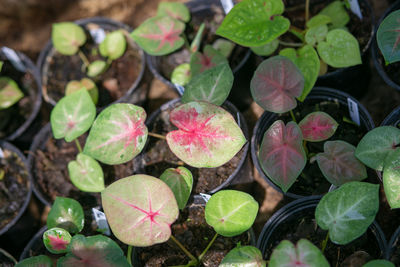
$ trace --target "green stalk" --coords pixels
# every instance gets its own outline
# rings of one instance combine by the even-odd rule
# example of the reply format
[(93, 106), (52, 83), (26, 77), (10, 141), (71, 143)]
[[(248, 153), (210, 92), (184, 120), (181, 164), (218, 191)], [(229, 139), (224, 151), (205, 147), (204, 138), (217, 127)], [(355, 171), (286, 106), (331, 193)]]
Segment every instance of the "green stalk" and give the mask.
[(310, 0), (306, 0), (305, 11), (305, 23), (307, 23), (309, 19), (309, 12)]
[(133, 267), (131, 259), (132, 257), (132, 248), (134, 248), (130, 245), (128, 246), (127, 257), (126, 255), (127, 260), (131, 267), (132, 265)]
[(75, 141), (75, 142), (79, 152), (82, 153), (82, 149), (80, 144), (77, 138), (73, 140)]
[(325, 239), (322, 243), (321, 248), (322, 253), (324, 253), (324, 251), (326, 248), (327, 244), (329, 240), (329, 233), (328, 231)]
[(218, 236), (218, 233), (215, 233), (214, 237), (212, 239), (205, 249), (200, 255), (199, 258), (200, 263), (202, 259), (212, 245)]
[(295, 116), (292, 110), (290, 110), (290, 115), (292, 119), (296, 124), (297, 122)]
[(154, 137), (164, 140), (166, 140), (166, 137), (162, 135), (150, 132), (148, 132), (148, 135)]
[(198, 32), (197, 32), (195, 37), (193, 41), (192, 42), (190, 49), (191, 53), (193, 53), (197, 52), (200, 46), (202, 35), (204, 31), (205, 27), (205, 23), (202, 23), (199, 28)]
[(84, 64), (87, 69), (90, 64), (89, 60), (87, 58), (81, 50), (79, 48), (78, 53), (78, 54)]
[(170, 239), (175, 242), (178, 246), (191, 260), (196, 262), (196, 265), (198, 261), (182, 244), (172, 235), (171, 235)]

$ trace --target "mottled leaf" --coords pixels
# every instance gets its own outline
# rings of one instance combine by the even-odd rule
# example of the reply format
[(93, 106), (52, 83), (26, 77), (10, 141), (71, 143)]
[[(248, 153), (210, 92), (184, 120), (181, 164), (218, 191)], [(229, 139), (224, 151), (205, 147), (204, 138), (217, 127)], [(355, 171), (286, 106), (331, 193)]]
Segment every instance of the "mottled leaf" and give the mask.
[(52, 42), (55, 49), (60, 53), (66, 55), (73, 55), (77, 53), (79, 49), (79, 47), (83, 45), (86, 41), (86, 35), (82, 28), (78, 25), (74, 23), (70, 22), (64, 22), (60, 23), (56, 23), (52, 25)]
[(147, 138), (147, 128), (144, 123), (146, 118), (146, 114), (143, 108), (132, 104), (113, 104), (102, 111), (98, 116), (92, 126), (84, 148), (84, 153), (101, 162), (107, 164), (121, 164), (131, 160), (138, 154), (140, 153), (143, 148)]
[(269, 129), (265, 133), (260, 148), (258, 158), (263, 170), (266, 172), (267, 176), (285, 192), (290, 188), (302, 171), (306, 164), (307, 158), (302, 143), (303, 139), (300, 129), (296, 123), (290, 122), (285, 126), (284, 121), (278, 120), (271, 125)]
[(104, 188), (104, 175), (101, 167), (99, 163), (95, 160), (89, 156), (82, 153), (79, 153), (76, 160), (68, 162), (68, 170), (70, 178), (73, 184), (77, 187), (82, 191), (87, 192), (101, 192)]
[(319, 14), (322, 15), (328, 16), (331, 20), (332, 28), (339, 28), (343, 27), (350, 21), (350, 17), (347, 12), (342, 1), (334, 1), (324, 8)]
[(379, 26), (377, 33), (377, 42), (380, 50), (384, 58), (387, 63), (392, 63), (396, 62), (400, 60), (400, 22), (399, 24), (400, 18), (400, 10), (396, 10), (388, 15), (382, 22)]
[(308, 29), (306, 32), (305, 37), (306, 43), (312, 46), (314, 46), (318, 43), (319, 43), (326, 39), (325, 38), (328, 33), (328, 26), (326, 25), (320, 25)]
[(64, 229), (56, 227), (55, 227), (48, 230), (43, 233), (43, 242), (48, 251), (55, 254), (61, 254), (67, 252), (67, 247), (69, 244), (72, 238), (68, 231)]
[(370, 261), (362, 266), (363, 267), (395, 267), (395, 265), (391, 262), (387, 260), (374, 260)]
[(96, 115), (96, 108), (87, 90), (82, 89), (69, 95), (62, 97), (50, 113), (50, 121), (53, 134), (56, 139), (64, 138), (69, 143), (87, 131), (91, 127)]
[(387, 156), (384, 163), (383, 174), (383, 181), (384, 189), (387, 200), (389, 204), (392, 209), (396, 208), (400, 208), (400, 148), (397, 148), (391, 153)]
[(184, 86), (189, 83), (190, 79), (191, 81), (192, 74), (191, 76), (190, 64), (186, 63), (183, 63), (175, 68), (172, 73), (171, 77), (171, 81), (173, 84), (177, 84), (183, 86)]
[(112, 60), (113, 60), (117, 59), (123, 55), (126, 49), (126, 41), (124, 36), (121, 30), (117, 30), (107, 34), (105, 38), (99, 47), (100, 52), (103, 57), (107, 57)]
[(158, 6), (157, 12), (157, 16), (164, 16), (166, 15), (178, 20), (185, 22), (188, 22), (190, 19), (190, 12), (188, 8), (183, 3), (173, 2), (160, 2)]
[(369, 226), (374, 220), (379, 208), (379, 185), (360, 182), (348, 182), (332, 192), (328, 192), (320, 201), (316, 209), (315, 215), (317, 223), (323, 230), (329, 230), (329, 236), (331, 241), (336, 244), (345, 245), (359, 237), (367, 230)]
[(227, 59), (220, 53), (210, 45), (206, 45), (204, 49), (204, 53), (198, 52), (196, 52), (191, 55), (190, 62), (190, 69), (193, 77), (207, 70), (215, 67), (222, 64), (229, 64)]
[(166, 137), (169, 147), (174, 154), (188, 165), (199, 168), (206, 167), (212, 168), (221, 166), (234, 157), (236, 153), (240, 151), (246, 140), (241, 130), (230, 113), (219, 107), (205, 102), (192, 102), (182, 105), (174, 109), (170, 114), (170, 120), (179, 130), (169, 132)]
[(71, 233), (76, 233), (80, 232), (83, 228), (84, 224), (84, 215), (82, 207), (79, 202), (73, 199), (69, 198), (60, 197), (56, 197), (56, 198), (50, 211), (47, 218), (47, 228), (50, 229), (56, 227), (62, 228), (66, 230)]
[(296, 107), (297, 103), (295, 98), (301, 96), (304, 86), (304, 78), (300, 71), (290, 59), (282, 56), (275, 56), (263, 61), (257, 68), (252, 78), (250, 86), (252, 96), (256, 103), (266, 110), (278, 113), (283, 113), (293, 109)]
[(275, 39), (262, 46), (252, 47), (251, 48), (252, 51), (256, 54), (262, 56), (268, 56), (274, 53), (276, 49), (277, 49), (279, 45), (279, 40), (277, 39)]
[(143, 247), (165, 242), (170, 238), (171, 232), (170, 225), (177, 219), (179, 211), (175, 197), (170, 188), (161, 180), (151, 176), (145, 175), (134, 175), (129, 177), (118, 180), (106, 188), (101, 194), (103, 207), (109, 224), (114, 235), (123, 242), (130, 245)]
[(17, 83), (13, 80), (7, 77), (0, 77), (0, 110), (10, 107), (19, 101), (24, 95)]
[(318, 14), (310, 19), (306, 24), (307, 28), (311, 28), (316, 27), (321, 25), (325, 25), (332, 22), (332, 21), (331, 17), (322, 14)]
[(252, 226), (257, 215), (259, 206), (252, 196), (244, 192), (233, 190), (221, 190), (211, 196), (205, 207), (205, 218), (207, 223), (214, 228), (217, 233), (223, 236), (228, 237), (236, 236), (248, 230)]
[(309, 241), (305, 239), (301, 239), (297, 242), (296, 246), (288, 240), (284, 240), (280, 242), (278, 246), (273, 250), (269, 263), (268, 267), (298, 267), (302, 266), (307, 267), (329, 267), (330, 265), (321, 251), (321, 250)]
[(106, 62), (102, 60), (95, 60), (88, 66), (87, 75), (90, 77), (94, 77), (99, 75), (103, 73), (107, 70), (108, 66)]
[(53, 265), (52, 261), (48, 256), (44, 255), (38, 255), (40, 256), (36, 256), (25, 259), (16, 264), (15, 267), (52, 267)]
[(263, 255), (258, 248), (251, 246), (240, 246), (231, 250), (223, 259), (219, 266), (220, 267), (266, 267), (266, 263), (263, 259)]
[(67, 83), (65, 91), (65, 95), (69, 95), (73, 93), (82, 89), (86, 89), (89, 93), (90, 97), (91, 97), (94, 104), (96, 105), (98, 101), (98, 89), (96, 85), (91, 79), (88, 78), (84, 78), (79, 81), (74, 80)]
[(300, 121), (299, 126), (301, 130), (304, 140), (312, 142), (317, 142), (326, 140), (333, 136), (339, 124), (328, 114), (324, 112), (312, 112)]
[(281, 15), (285, 9), (282, 0), (244, 0), (235, 5), (231, 11), (227, 15), (224, 19), (220, 27), (217, 29), (216, 34), (231, 40), (234, 42), (244, 46), (251, 47), (261, 46), (277, 38), (288, 30), (290, 25), (290, 21)]
[(217, 50), (219, 52), (226, 58), (228, 58), (231, 54), (234, 48), (235, 48), (235, 44), (232, 42), (228, 40), (220, 38), (219, 38), (212, 44), (213, 48)]
[(183, 210), (186, 205), (191, 193), (193, 184), (193, 177), (191, 171), (184, 167), (179, 167), (177, 168), (169, 168), (164, 171), (160, 177), (160, 179), (166, 183), (170, 188), (174, 194), (178, 205), (179, 209)]

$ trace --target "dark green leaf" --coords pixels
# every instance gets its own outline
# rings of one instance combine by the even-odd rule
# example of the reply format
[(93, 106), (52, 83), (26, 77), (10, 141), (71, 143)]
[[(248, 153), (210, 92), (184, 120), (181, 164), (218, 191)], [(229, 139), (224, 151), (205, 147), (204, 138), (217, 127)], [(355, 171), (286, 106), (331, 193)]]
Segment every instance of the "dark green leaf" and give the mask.
[(84, 215), (82, 207), (79, 202), (73, 199), (69, 198), (60, 197), (56, 197), (56, 198), (50, 211), (47, 218), (47, 228), (50, 229), (56, 227), (62, 228), (66, 230), (71, 233), (76, 233), (80, 232), (83, 228), (84, 224)]

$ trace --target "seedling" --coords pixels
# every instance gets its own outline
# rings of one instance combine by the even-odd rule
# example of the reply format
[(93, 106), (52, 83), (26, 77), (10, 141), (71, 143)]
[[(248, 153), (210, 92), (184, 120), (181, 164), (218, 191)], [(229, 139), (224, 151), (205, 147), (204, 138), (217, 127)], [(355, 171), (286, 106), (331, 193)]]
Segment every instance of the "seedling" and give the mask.
[(7, 77), (0, 77), (0, 111), (8, 108), (12, 106), (17, 103), (20, 99), (24, 97), (23, 93), (16, 82), (13, 80)]
[(377, 42), (380, 50), (385, 60), (386, 65), (396, 62), (400, 60), (400, 49), (398, 41), (400, 32), (398, 21), (400, 17), (400, 10), (396, 10), (388, 15), (382, 22), (379, 26), (377, 33)]
[(74, 92), (78, 91), (82, 89), (86, 89), (89, 93), (91, 97), (94, 104), (96, 105), (98, 101), (98, 89), (96, 85), (91, 79), (87, 78), (84, 78), (79, 81), (73, 80), (69, 82), (66, 86), (65, 91), (65, 95), (69, 95)]

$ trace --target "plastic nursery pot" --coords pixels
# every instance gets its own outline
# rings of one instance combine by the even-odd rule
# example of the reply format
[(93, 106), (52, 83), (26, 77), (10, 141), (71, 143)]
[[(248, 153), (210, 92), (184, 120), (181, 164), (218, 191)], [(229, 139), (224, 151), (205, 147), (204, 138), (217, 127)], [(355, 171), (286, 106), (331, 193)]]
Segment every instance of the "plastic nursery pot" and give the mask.
[(385, 256), (385, 259), (389, 260), (395, 264), (395, 266), (400, 266), (400, 228), (399, 226), (392, 236), (388, 244), (387, 248), (387, 252)]
[[(295, 243), (302, 238), (306, 238), (320, 249), (322, 241), (326, 238), (327, 232), (317, 227), (315, 220), (315, 210), (321, 197), (316, 196), (312, 196), (299, 199), (292, 202), (283, 207), (274, 214), (266, 223), (258, 239), (257, 246), (262, 253), (264, 259), (269, 259), (273, 250), (282, 240), (287, 239)], [(330, 241), (328, 241), (324, 254), (331, 266), (341, 266), (343, 260), (355, 252), (361, 250), (367, 253), (374, 259), (382, 258), (385, 256), (386, 240), (384, 235), (379, 225), (374, 221), (369, 227), (367, 231), (360, 237), (346, 245), (338, 245), (334, 244)], [(340, 250), (340, 258), (338, 255), (338, 250)]]
[(4, 62), (0, 73), (0, 77), (8, 77), (14, 80), (25, 96), (15, 104), (8, 108), (0, 111), (0, 139), (4, 139), (10, 141), (14, 141), (18, 143), (30, 143), (33, 136), (30, 132), (33, 122), (37, 116), (42, 102), (42, 98), (41, 85), (39, 71), (29, 58), (21, 52), (17, 52), (7, 47), (1, 47), (0, 52), (0, 61)]
[(4, 250), (0, 248), (0, 261), (3, 265), (1, 266), (6, 267), (10, 267), (15, 266), (16, 263), (17, 265), (17, 261), (11, 254)]
[[(223, 38), (215, 35), (216, 28), (221, 23), (225, 13), (219, 0), (193, 0), (185, 3), (191, 12), (191, 21), (188, 23), (192, 25), (197, 29), (203, 21), (206, 23), (206, 28), (202, 39), (202, 43), (207, 42), (211, 42), (218, 38)], [(184, 46), (183, 48), (171, 54), (163, 56), (153, 56), (146, 54), (146, 58), (149, 68), (155, 77), (171, 88), (175, 89), (178, 94), (182, 96), (183, 92), (173, 84), (170, 80), (171, 75), (174, 68), (181, 64), (190, 62), (190, 54)], [(236, 45), (229, 58), (230, 65), (234, 74), (235, 74), (241, 69), (248, 59), (251, 53), (250, 49), (249, 49)], [(194, 30), (188, 30), (188, 28), (194, 28), (187, 25), (185, 35)], [(217, 24), (212, 26), (211, 30), (209, 30), (211, 21)]]
[[(103, 108), (111, 103), (126, 102), (139, 104), (144, 102), (146, 98), (147, 88), (140, 85), (145, 69), (145, 56), (143, 50), (128, 39), (125, 54), (118, 59), (114, 60), (108, 70), (99, 76), (91, 79), (96, 83), (99, 90), (99, 98), (97, 106)], [(50, 39), (39, 55), (37, 64), (39, 69), (42, 85), (43, 96), (46, 102), (54, 106), (58, 100), (64, 96), (67, 83), (72, 80), (80, 80), (87, 76), (81, 69), (82, 61), (78, 55), (69, 56), (65, 56), (56, 51)], [(83, 27), (87, 37), (87, 41), (80, 49), (88, 58), (90, 62), (99, 59), (98, 52), (94, 53), (104, 34), (115, 30), (122, 29), (128, 32), (133, 31), (130, 27), (122, 23), (103, 17), (94, 17), (75, 21), (75, 23)]]
[[(325, 111), (339, 123), (339, 126), (335, 133), (329, 140), (342, 140), (350, 143), (355, 146), (366, 132), (374, 128), (374, 122), (366, 109), (353, 97), (345, 93), (335, 89), (320, 87), (314, 87), (303, 103), (298, 102), (297, 106), (293, 111), (298, 119), (297, 123), (308, 114), (314, 111), (316, 107), (320, 107), (320, 111)], [(254, 128), (251, 140), (251, 154), (253, 163), (260, 174), (273, 188), (290, 198), (297, 199), (305, 196), (314, 195), (321, 195), (329, 191), (330, 184), (323, 176), (316, 162), (312, 164), (307, 161), (306, 168), (302, 171), (312, 175), (312, 181), (307, 181), (303, 177), (299, 177), (289, 190), (285, 193), (269, 178), (263, 170), (258, 159), (259, 149), (265, 133), (270, 126), (278, 119), (282, 120), (286, 123), (292, 120), (290, 116), (286, 113), (280, 115), (278, 114), (265, 111), (258, 120)], [(315, 151), (309, 151), (316, 153), (323, 151), (323, 142), (312, 142), (313, 146), (317, 146)], [(377, 175), (369, 169), (368, 172), (371, 183), (376, 181), (372, 178)], [(347, 118), (349, 122), (342, 122), (343, 118)], [(359, 120), (359, 126), (356, 124)]]
[(400, 106), (395, 109), (383, 120), (381, 124), (382, 126), (389, 125), (397, 127), (399, 127), (400, 121)]
[[(233, 183), (240, 183), (241, 177), (240, 171), (244, 165), (248, 154), (249, 145), (247, 142), (238, 153), (230, 161), (219, 167), (215, 168), (195, 168), (185, 165), (193, 174), (194, 181), (192, 193), (196, 194), (203, 193), (212, 194), (228, 186)], [(164, 170), (168, 168), (175, 168), (183, 164), (172, 152), (169, 148), (166, 141), (154, 137), (148, 136), (147, 142), (141, 154), (134, 159), (135, 163), (134, 166), (141, 166), (142, 169), (137, 170), (136, 173), (144, 173), (156, 177), (160, 177)], [(170, 131), (178, 129), (169, 122), (169, 112), (181, 103), (179, 98), (167, 102), (149, 116), (145, 122), (149, 132), (165, 135)], [(231, 113), (240, 127), (246, 139), (249, 140), (248, 128), (243, 115), (239, 112), (235, 106), (226, 100), (221, 107)]]

